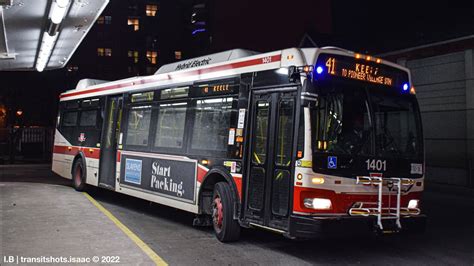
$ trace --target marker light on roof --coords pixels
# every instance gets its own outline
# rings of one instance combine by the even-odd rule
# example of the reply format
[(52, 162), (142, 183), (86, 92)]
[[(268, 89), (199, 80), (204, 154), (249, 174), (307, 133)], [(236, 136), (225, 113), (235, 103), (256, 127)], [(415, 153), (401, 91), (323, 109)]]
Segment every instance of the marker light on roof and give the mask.
[(409, 87), (408, 83), (404, 83), (403, 86), (403, 91), (407, 91)]
[(323, 68), (320, 66), (319, 65), (316, 69), (317, 74), (321, 74), (323, 72)]

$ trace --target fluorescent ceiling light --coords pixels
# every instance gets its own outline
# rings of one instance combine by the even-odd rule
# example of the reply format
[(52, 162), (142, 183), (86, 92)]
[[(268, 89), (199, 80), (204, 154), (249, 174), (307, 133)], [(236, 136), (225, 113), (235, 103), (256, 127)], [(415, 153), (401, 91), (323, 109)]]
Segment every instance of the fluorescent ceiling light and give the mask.
[(50, 12), (50, 18), (53, 24), (60, 24), (64, 17), (66, 12), (67, 12), (67, 8), (69, 4), (70, 0), (55, 0), (52, 4)]
[(40, 51), (39, 51), (36, 63), (36, 69), (38, 72), (42, 72), (46, 66), (47, 63), (51, 54), (55, 43), (58, 36), (58, 34), (57, 34), (53, 36), (50, 35), (46, 32), (44, 32), (41, 44)]

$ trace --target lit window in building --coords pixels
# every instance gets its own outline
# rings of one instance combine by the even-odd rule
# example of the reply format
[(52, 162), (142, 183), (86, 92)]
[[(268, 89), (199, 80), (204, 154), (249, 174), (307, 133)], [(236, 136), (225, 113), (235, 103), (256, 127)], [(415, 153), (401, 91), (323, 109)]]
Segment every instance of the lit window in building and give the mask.
[(104, 17), (105, 23), (105, 24), (109, 25), (112, 24), (112, 16), (106, 16)]
[(157, 52), (155, 51), (147, 51), (146, 55), (148, 60), (151, 64), (157, 64)]
[(110, 48), (105, 48), (105, 56), (109, 57), (112, 56), (112, 49)]
[(176, 51), (174, 52), (175, 54), (175, 59), (179, 60), (182, 59), (182, 52), (180, 51)]
[(105, 56), (105, 49), (103, 48), (97, 48), (97, 55), (100, 56)]
[(129, 18), (127, 24), (127, 25), (132, 26), (134, 31), (138, 31), (139, 29), (139, 19), (137, 18)]
[(128, 52), (128, 56), (129, 58), (133, 58), (133, 62), (136, 63), (138, 63), (139, 59), (139, 52), (135, 50), (129, 50)]
[(97, 20), (97, 24), (104, 24), (104, 17), (103, 16), (99, 16), (99, 18)]
[(146, 15), (149, 16), (156, 16), (157, 10), (158, 10), (158, 6), (155, 4), (149, 4), (147, 5), (146, 6)]

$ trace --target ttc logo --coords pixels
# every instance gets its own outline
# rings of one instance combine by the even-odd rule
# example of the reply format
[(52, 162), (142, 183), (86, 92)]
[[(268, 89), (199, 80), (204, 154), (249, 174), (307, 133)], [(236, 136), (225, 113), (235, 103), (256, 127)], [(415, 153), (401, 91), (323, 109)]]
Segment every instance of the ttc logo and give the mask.
[(84, 142), (86, 140), (85, 133), (80, 133), (80, 137), (79, 135), (78, 140), (80, 142)]

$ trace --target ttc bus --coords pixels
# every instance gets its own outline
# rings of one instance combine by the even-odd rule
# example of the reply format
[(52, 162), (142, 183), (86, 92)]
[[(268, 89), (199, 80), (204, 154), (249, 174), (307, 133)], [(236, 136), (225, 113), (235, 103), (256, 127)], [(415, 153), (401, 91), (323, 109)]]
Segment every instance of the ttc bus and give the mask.
[(261, 54), (238, 49), (164, 65), (153, 75), (110, 82), (86, 79), (79, 82), (76, 89), (61, 93), (54, 147), (52, 170), (61, 176), (72, 180), (73, 187), (80, 192), (89, 184), (197, 214), (193, 224), (197, 226), (213, 226), (217, 238), (223, 242), (239, 239), (241, 227), (263, 228), (293, 239), (352, 233), (419, 231), (424, 230), (426, 217), (420, 212), (420, 200), (424, 185), (424, 152), (420, 113), (408, 69), (384, 60), (334, 47), (319, 48), (294, 48)]

